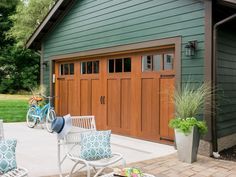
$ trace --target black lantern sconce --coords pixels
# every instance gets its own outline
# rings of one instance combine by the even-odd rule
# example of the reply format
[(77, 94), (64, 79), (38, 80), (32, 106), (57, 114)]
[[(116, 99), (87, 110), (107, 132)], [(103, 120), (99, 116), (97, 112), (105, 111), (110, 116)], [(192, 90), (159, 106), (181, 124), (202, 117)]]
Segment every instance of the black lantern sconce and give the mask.
[(197, 41), (189, 41), (185, 46), (185, 55), (189, 57), (192, 56), (194, 56), (196, 54), (197, 46)]
[(48, 61), (45, 61), (42, 63), (43, 69), (46, 69), (48, 65)]

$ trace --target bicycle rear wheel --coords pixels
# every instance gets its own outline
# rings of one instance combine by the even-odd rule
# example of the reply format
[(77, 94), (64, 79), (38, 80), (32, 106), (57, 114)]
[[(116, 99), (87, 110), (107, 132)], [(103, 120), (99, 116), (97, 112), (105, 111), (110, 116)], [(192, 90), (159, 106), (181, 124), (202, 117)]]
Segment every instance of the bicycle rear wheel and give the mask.
[(54, 110), (52, 109), (50, 109), (47, 114), (46, 119), (46, 127), (48, 132), (52, 133), (53, 131), (51, 128), (51, 124), (54, 119), (56, 118), (56, 114)]
[(34, 107), (30, 107), (27, 113), (26, 118), (27, 126), (31, 128), (32, 128), (36, 125), (36, 121), (37, 121), (35, 117), (33, 116), (37, 115), (36, 110), (36, 108)]

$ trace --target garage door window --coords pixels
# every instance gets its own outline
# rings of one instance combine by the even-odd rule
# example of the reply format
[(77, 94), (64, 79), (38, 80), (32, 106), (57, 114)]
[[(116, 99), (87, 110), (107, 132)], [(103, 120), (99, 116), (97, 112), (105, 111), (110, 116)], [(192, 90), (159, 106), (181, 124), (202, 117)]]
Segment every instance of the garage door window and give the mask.
[(84, 61), (86, 62), (81, 62), (81, 74), (95, 74), (99, 73), (99, 61)]
[(63, 63), (65, 64), (60, 64), (60, 74), (61, 76), (66, 75), (74, 75), (74, 63)]
[(164, 54), (164, 70), (173, 70), (173, 58), (174, 60), (173, 54)]
[(118, 73), (127, 72), (131, 72), (131, 58), (118, 58), (116, 59), (109, 59), (108, 62), (108, 69), (109, 73)]
[(174, 67), (173, 62), (174, 64), (174, 55), (171, 53), (164, 53), (166, 54), (149, 55), (142, 56), (142, 72), (155, 71), (171, 70), (175, 69), (172, 67)]

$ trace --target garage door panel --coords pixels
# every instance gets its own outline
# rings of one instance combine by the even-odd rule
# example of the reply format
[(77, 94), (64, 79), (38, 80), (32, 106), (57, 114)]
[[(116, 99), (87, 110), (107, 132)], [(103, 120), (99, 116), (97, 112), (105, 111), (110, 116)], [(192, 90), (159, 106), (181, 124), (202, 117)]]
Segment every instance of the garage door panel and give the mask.
[(90, 107), (90, 93), (89, 84), (89, 80), (83, 79), (85, 80), (81, 79), (80, 82), (80, 115), (89, 115), (91, 114)]
[(174, 135), (174, 133), (172, 129), (170, 129), (168, 125), (171, 118), (172, 119), (174, 116), (174, 107), (172, 99), (173, 94), (174, 90), (174, 84), (175, 80), (174, 77), (169, 77), (165, 78), (161, 78), (160, 83), (160, 110), (161, 108), (160, 117), (160, 136), (165, 139), (173, 139)]
[(148, 79), (142, 79), (141, 85), (142, 83), (141, 89), (142, 95), (141, 93), (142, 107), (141, 125), (141, 131), (144, 132), (149, 132), (151, 131), (152, 123), (152, 118), (153, 112), (154, 110), (152, 109), (153, 91), (153, 80), (152, 78)]
[(151, 128), (151, 132), (152, 136), (157, 137), (158, 134), (159, 136), (159, 113), (160, 109), (159, 102), (159, 80), (158, 78), (154, 78), (153, 81), (153, 91), (152, 96), (153, 94), (152, 101), (152, 111), (153, 109), (152, 113)]
[(76, 87), (77, 85), (75, 81), (73, 80), (68, 80), (67, 85), (68, 83), (68, 105), (67, 103), (68, 107), (67, 105), (68, 109), (68, 113), (70, 113), (72, 115), (79, 115), (78, 96), (78, 92), (75, 90), (77, 90)]
[(101, 100), (101, 95), (102, 97), (101, 90), (101, 81), (97, 79), (93, 79), (91, 80), (92, 96), (92, 115), (96, 115), (96, 123), (97, 129), (103, 129), (104, 125), (104, 120), (105, 122), (104, 118), (103, 114), (104, 114), (102, 109)]
[(141, 137), (153, 140), (157, 140), (159, 137), (159, 97), (158, 92), (159, 94), (159, 83), (158, 78), (142, 78), (141, 81), (141, 112), (140, 131), (140, 135)]
[(58, 93), (60, 93), (56, 95), (58, 95), (58, 110), (56, 110), (58, 116), (59, 115), (61, 116), (67, 114), (67, 81), (64, 79), (58, 79)]
[(121, 127), (120, 114), (120, 84), (119, 80), (115, 79), (108, 79), (107, 84), (107, 111), (108, 127), (113, 128), (119, 128)]
[(130, 128), (131, 122), (130, 123), (131, 117), (131, 79), (121, 79), (121, 128), (127, 130), (131, 129)]

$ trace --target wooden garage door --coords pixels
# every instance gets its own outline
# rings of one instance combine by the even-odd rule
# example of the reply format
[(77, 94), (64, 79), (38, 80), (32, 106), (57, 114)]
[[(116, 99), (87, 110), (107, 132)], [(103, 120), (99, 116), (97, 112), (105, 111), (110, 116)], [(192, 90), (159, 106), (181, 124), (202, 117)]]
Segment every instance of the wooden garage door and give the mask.
[(154, 141), (164, 140), (165, 141), (172, 141), (174, 136), (173, 131), (168, 126), (169, 120), (174, 117), (174, 109), (171, 98), (173, 94), (175, 81), (174, 60), (174, 56), (172, 50), (169, 51), (159, 52), (153, 54), (118, 57), (111, 57), (107, 59), (106, 84), (106, 96), (107, 100), (106, 105), (106, 109), (107, 125), (113, 132), (137, 137)]
[(75, 115), (96, 115), (97, 129), (111, 129), (113, 133), (116, 133), (154, 141), (172, 141), (174, 137), (173, 131), (168, 126), (169, 120), (174, 117), (174, 107), (171, 98), (174, 92), (175, 76), (175, 66), (173, 50), (157, 51), (150, 53), (142, 53), (130, 55), (107, 57), (76, 61), (74, 63), (74, 74), (63, 75), (66, 66), (72, 63), (57, 63), (58, 70), (56, 88), (56, 93), (59, 97), (56, 106), (57, 112), (62, 115), (68, 113)]
[(74, 115), (78, 114), (78, 111), (75, 105), (77, 105), (79, 100), (74, 98), (78, 98), (78, 92), (76, 91), (77, 87), (77, 83), (75, 75), (77, 74), (75, 73), (76, 67), (76, 63), (74, 62), (66, 62), (64, 63), (56, 63), (55, 68), (56, 66), (56, 90), (55, 95), (57, 96), (56, 99), (56, 104), (55, 106), (57, 115), (64, 115), (68, 113)]
[(107, 124), (108, 128), (113, 130), (113, 132), (126, 135), (130, 135), (131, 126), (130, 125), (132, 124), (131, 119), (132, 115), (131, 108), (131, 91), (132, 87), (131, 68), (131, 63), (132, 57), (117, 57), (119, 58), (113, 57), (115, 58), (111, 58), (107, 59), (107, 71), (105, 83), (106, 87), (107, 103), (106, 107), (107, 117)]
[(80, 61), (80, 73), (78, 77), (78, 81), (79, 103), (78, 108), (80, 111), (79, 115), (95, 115), (96, 117), (96, 121), (97, 129), (104, 129), (105, 127), (105, 123), (104, 125), (105, 120), (104, 116), (105, 112), (103, 101), (104, 95), (103, 87), (104, 87), (101, 70), (103, 69), (102, 65), (103, 61), (100, 59), (95, 58), (97, 59), (84, 60)]
[(141, 138), (157, 141), (160, 140), (169, 141), (173, 141), (174, 135), (173, 130), (168, 127), (169, 120), (174, 117), (174, 107), (172, 102), (172, 98), (173, 94), (175, 81), (174, 60), (174, 55), (171, 50), (169, 51), (164, 51), (151, 54), (142, 55), (141, 58), (142, 71), (140, 79), (140, 84), (141, 100), (140, 98), (141, 106), (141, 114), (138, 126), (138, 133)]
[[(104, 115), (105, 109), (103, 109), (104, 106), (102, 98), (104, 97), (103, 88), (104, 87), (102, 83), (101, 74), (101, 59), (90, 59), (88, 60), (77, 61), (67, 62), (60, 62), (56, 63), (55, 67), (56, 75), (56, 93), (57, 97), (56, 102), (56, 109), (57, 115), (64, 115), (69, 113), (72, 115), (96, 115), (97, 127), (99, 129), (104, 129), (106, 124), (104, 124), (105, 120)], [(66, 68), (69, 66), (69, 69)]]

